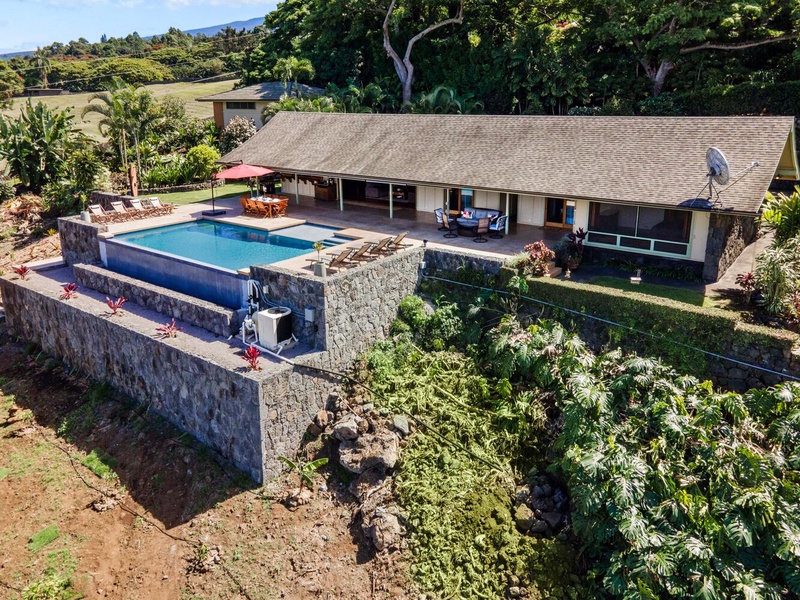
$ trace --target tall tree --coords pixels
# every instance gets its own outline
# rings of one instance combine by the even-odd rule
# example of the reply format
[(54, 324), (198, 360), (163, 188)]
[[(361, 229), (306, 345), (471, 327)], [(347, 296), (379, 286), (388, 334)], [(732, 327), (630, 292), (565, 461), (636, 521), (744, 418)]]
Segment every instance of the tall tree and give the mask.
[(12, 104), (12, 96), (23, 91), (23, 82), (20, 76), (10, 67), (6, 61), (0, 59), (0, 108), (10, 108)]
[[(391, 59), (402, 87), (402, 100), (404, 105), (411, 102), (412, 90), (415, 74), (415, 67), (411, 60), (411, 54), (415, 44), (434, 31), (448, 25), (459, 24), (463, 23), (464, 7), (463, 0), (459, 1), (455, 16), (440, 19), (439, 21), (429, 25), (414, 35), (407, 41), (404, 55), (401, 57), (392, 45), (390, 29), (394, 18), (396, 27), (398, 18), (411, 11), (411, 7), (403, 7), (403, 11), (397, 8), (397, 0), (392, 0), (386, 12), (382, 27), (384, 48)], [(422, 12), (437, 14), (450, 14), (449, 6), (435, 6), (431, 7), (425, 6), (428, 10)]]
[(52, 69), (51, 62), (47, 54), (43, 49), (39, 48), (34, 54), (35, 63), (41, 78), (42, 87), (47, 88), (49, 84), (48, 81), (48, 75)]
[(663, 89), (667, 76), (686, 54), (708, 50), (727, 51), (740, 51), (759, 46), (787, 41), (798, 37), (795, 19), (799, 18), (796, 3), (773, 0), (755, 0), (745, 3), (734, 0), (577, 0), (576, 5), (588, 21), (587, 31), (592, 30), (598, 38), (630, 49), (651, 83), (653, 96), (658, 96)]

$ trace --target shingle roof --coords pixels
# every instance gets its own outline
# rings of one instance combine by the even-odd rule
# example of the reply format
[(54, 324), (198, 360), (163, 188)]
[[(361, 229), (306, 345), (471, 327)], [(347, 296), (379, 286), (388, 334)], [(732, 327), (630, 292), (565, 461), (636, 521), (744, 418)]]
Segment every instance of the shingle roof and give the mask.
[[(201, 102), (223, 101), (278, 101), (286, 92), (286, 88), (282, 82), (265, 82), (196, 99)], [(324, 94), (324, 89), (303, 84), (298, 84), (298, 88), (303, 96), (316, 96)], [(294, 84), (290, 82), (289, 87), (292, 91), (293, 96), (295, 91)]]
[[(793, 126), (793, 117), (585, 117), (356, 114), (280, 112), (251, 139), (219, 161), (225, 163), (241, 161), (283, 171), (433, 185), (504, 191), (514, 193), (675, 206), (697, 196), (707, 181), (706, 152), (711, 145), (723, 150), (729, 162), (733, 176), (729, 185), (719, 187), (722, 209), (745, 213), (756, 213), (772, 180)], [(739, 179), (735, 178), (757, 160), (760, 164)]]

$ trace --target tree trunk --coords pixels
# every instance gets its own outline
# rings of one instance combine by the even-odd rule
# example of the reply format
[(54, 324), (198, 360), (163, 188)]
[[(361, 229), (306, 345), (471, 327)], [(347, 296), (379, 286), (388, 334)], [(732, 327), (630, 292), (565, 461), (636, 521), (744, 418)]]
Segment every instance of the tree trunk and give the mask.
[(410, 58), (413, 47), (415, 43), (437, 29), (452, 24), (461, 24), (463, 20), (463, 0), (460, 4), (457, 16), (453, 18), (449, 18), (429, 26), (411, 38), (408, 42), (405, 55), (401, 58), (392, 46), (389, 31), (389, 21), (396, 5), (396, 0), (392, 0), (386, 14), (383, 25), (383, 43), (388, 55), (392, 60), (399, 79), (402, 86), (403, 104), (408, 105), (411, 100), (414, 77), (414, 66)]
[(642, 65), (648, 78), (653, 83), (653, 97), (657, 97), (662, 92), (667, 75), (675, 66), (673, 62), (666, 60), (662, 60), (656, 69), (655, 63), (652, 61), (647, 61), (643, 59), (639, 61)]

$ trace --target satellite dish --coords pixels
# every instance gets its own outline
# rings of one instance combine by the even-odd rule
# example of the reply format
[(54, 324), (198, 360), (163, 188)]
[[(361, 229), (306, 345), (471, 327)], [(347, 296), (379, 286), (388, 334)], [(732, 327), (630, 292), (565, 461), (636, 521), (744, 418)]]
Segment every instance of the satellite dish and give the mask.
[(714, 146), (707, 150), (706, 159), (708, 170), (708, 177), (720, 185), (726, 185), (730, 179), (730, 169), (728, 161), (722, 152)]

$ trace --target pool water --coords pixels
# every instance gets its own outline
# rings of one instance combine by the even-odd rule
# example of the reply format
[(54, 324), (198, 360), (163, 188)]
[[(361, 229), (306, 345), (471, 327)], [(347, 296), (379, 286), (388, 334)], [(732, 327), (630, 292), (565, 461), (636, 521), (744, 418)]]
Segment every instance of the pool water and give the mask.
[(325, 247), (346, 243), (353, 240), (336, 236), (338, 229), (312, 224), (304, 224), (290, 227), (272, 232), (248, 227), (206, 220), (139, 231), (115, 236), (115, 240), (156, 251), (235, 271), (252, 265), (271, 264), (312, 252), (314, 242), (322, 241)]

